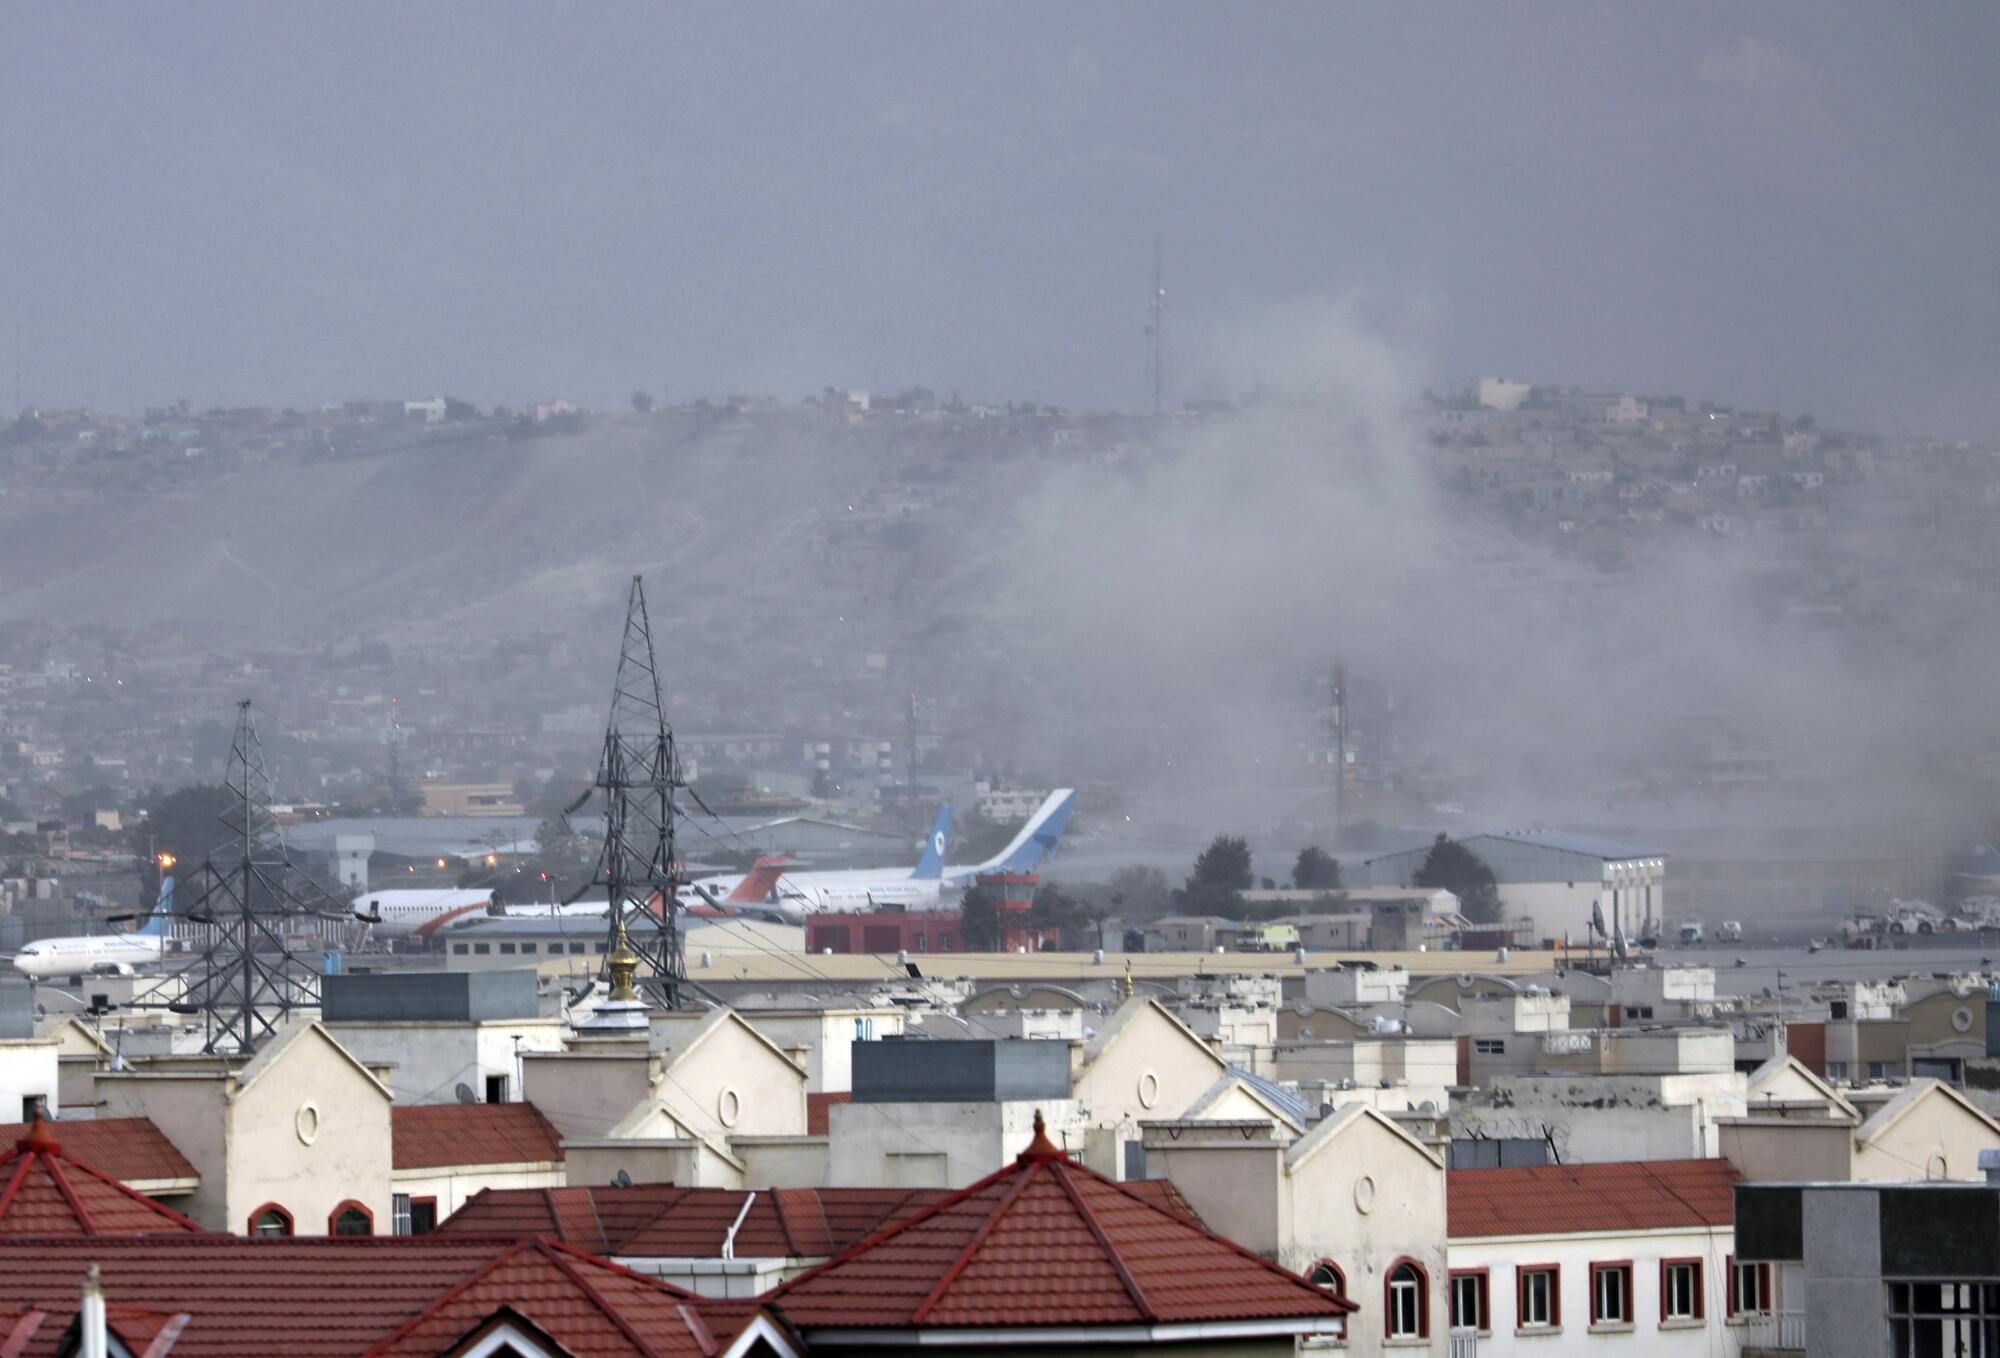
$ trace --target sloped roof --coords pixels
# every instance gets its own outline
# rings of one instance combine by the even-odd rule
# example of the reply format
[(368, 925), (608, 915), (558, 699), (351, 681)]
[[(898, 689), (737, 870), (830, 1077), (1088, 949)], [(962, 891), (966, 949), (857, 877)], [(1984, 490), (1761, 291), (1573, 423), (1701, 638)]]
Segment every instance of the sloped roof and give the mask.
[(837, 1103), (847, 1103), (852, 1101), (852, 1092), (808, 1092), (807, 1097), (807, 1135), (820, 1136), (830, 1134), (830, 1107)]
[(1220, 1237), (1171, 1214), (1064, 1156), (1047, 1138), (1038, 1117), (1036, 1138), (1014, 1163), (770, 1292), (766, 1300), (797, 1326), (838, 1329), (1030, 1328), (1056, 1326), (1153, 1326), (1203, 1322), (1264, 1320), (1303, 1331), (1331, 1328), (1354, 1306)]
[(1922, 1079), (1913, 1081), (1866, 1115), (1856, 1132), (1856, 1141), (1863, 1145), (1872, 1144), (1884, 1135), (1911, 1110), (1929, 1099), (1940, 1098), (1955, 1104), (1967, 1115), (1984, 1124), (1989, 1133), (2000, 1134), (2000, 1124), (1949, 1084), (1932, 1079)]
[(0, 1159), (0, 1236), (112, 1235), (199, 1232), (202, 1228), (184, 1216), (128, 1188), (117, 1179), (66, 1153), (51, 1125), (38, 1119)]
[(639, 1184), (624, 1189), (613, 1186), (481, 1190), (437, 1228), (440, 1234), (502, 1236), (547, 1235), (584, 1250), (627, 1257), (719, 1257), (731, 1227), (743, 1216), (733, 1244), (737, 1257), (825, 1258), (949, 1195), (946, 1189), (854, 1188), (758, 1190)]
[(579, 1358), (714, 1358), (721, 1346), (698, 1297), (549, 1242), (395, 1237), (245, 1238), (212, 1233), (173, 1237), (112, 1237), (0, 1241), (0, 1350), (26, 1358), (52, 1358), (77, 1309), (79, 1285), (90, 1263), (98, 1263), (116, 1329), (145, 1329), (144, 1317), (188, 1317), (172, 1347), (173, 1358), (241, 1358), (282, 1352), (290, 1358), (344, 1358), (441, 1353), (492, 1314), (506, 1307)]
[[(67, 1155), (122, 1183), (199, 1179), (198, 1171), (149, 1118), (63, 1120), (53, 1126)], [(0, 1146), (11, 1146), (29, 1133), (32, 1123), (0, 1124)]]
[(392, 1110), (393, 1166), (396, 1170), (441, 1168), (459, 1166), (560, 1162), (566, 1159), (559, 1133), (531, 1102), (394, 1106)]
[[(951, 1190), (853, 1187), (759, 1190), (745, 1215), (746, 1190), (639, 1183), (629, 1187), (599, 1186), (481, 1190), (436, 1228), (439, 1235), (517, 1238), (543, 1235), (606, 1256), (718, 1258), (730, 1227), (743, 1215), (733, 1246), (737, 1257), (825, 1258), (836, 1254), (948, 1197)], [(1200, 1225), (1200, 1216), (1168, 1180), (1146, 1180), (1123, 1185), (1133, 1196), (1191, 1224)]]
[(1659, 858), (1667, 856), (1661, 851), (1625, 842), (1584, 835), (1555, 832), (1496, 832), (1473, 838), (1489, 838), (1560, 851), (1612, 861), (1646, 858)]
[(1741, 1176), (1725, 1159), (1644, 1161), (1460, 1170), (1450, 1172), (1447, 1182), (1448, 1237), (1452, 1239), (1504, 1236), (1531, 1236), (1733, 1225), (1733, 1188)]
[(505, 1250), (386, 1339), (367, 1350), (364, 1358), (427, 1358), (450, 1349), (459, 1338), (504, 1306), (530, 1320), (536, 1328), (577, 1358), (613, 1358), (631, 1353), (661, 1358), (709, 1358), (716, 1350), (715, 1340), (692, 1303), (695, 1295), (549, 1241), (528, 1241)]

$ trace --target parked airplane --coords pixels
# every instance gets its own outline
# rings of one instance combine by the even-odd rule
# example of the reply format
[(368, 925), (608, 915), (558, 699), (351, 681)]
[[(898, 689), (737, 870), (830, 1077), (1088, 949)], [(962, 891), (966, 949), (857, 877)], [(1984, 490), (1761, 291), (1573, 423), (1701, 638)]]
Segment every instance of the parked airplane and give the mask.
[[(955, 902), (958, 890), (983, 873), (1032, 871), (1057, 848), (1075, 799), (1074, 789), (1059, 789), (1049, 796), (1005, 849), (979, 865), (946, 866), (943, 856), (952, 814), (949, 804), (942, 809), (919, 863), (908, 876), (881, 869), (781, 873), (764, 900), (789, 922), (798, 923), (809, 913), (856, 913), (887, 909), (928, 910)], [(750, 878), (713, 877), (694, 884), (688, 892), (719, 903), (732, 898)]]
[(173, 876), (162, 877), (160, 897), (148, 920), (135, 932), (100, 935), (46, 938), (25, 945), (13, 958), (14, 968), (30, 978), (43, 979), (111, 972), (130, 976), (138, 966), (159, 961), (163, 955), (168, 921), (172, 914)]
[(487, 889), (397, 889), (363, 892), (352, 904), (357, 918), (368, 924), (373, 937), (427, 939), (439, 930), (466, 918), (492, 912), (495, 891)]

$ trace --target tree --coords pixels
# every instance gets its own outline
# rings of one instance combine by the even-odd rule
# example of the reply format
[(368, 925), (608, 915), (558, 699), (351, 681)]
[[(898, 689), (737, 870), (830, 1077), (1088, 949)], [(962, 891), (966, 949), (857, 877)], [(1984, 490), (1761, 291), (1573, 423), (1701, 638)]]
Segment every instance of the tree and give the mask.
[(1175, 897), (1180, 908), (1191, 913), (1234, 915), (1240, 908), (1240, 893), (1252, 887), (1255, 881), (1251, 853), (1244, 838), (1219, 835), (1196, 859), (1191, 874)]
[(1027, 915), (1029, 924), (1037, 930), (1055, 929), (1058, 933), (1058, 945), (1065, 951), (1083, 951), (1101, 946), (1100, 931), (1101, 923), (1107, 912), (1102, 906), (1093, 905), (1052, 885), (1041, 885), (1034, 894)]
[(990, 894), (975, 886), (966, 888), (960, 900), (960, 931), (962, 943), (967, 951), (980, 952), (993, 952), (999, 948), (1001, 939), (1001, 921), (997, 903)]
[(644, 391), (635, 391), (630, 398), (632, 409), (637, 413), (642, 415), (651, 413), (654, 409), (656, 404), (655, 399), (652, 395)]
[(1152, 918), (1164, 913), (1172, 904), (1173, 892), (1166, 874), (1156, 867), (1135, 865), (1122, 868), (1113, 873), (1108, 884), (1108, 900), (1112, 908), (1111, 913), (1128, 918)]
[(1459, 898), (1462, 913), (1474, 923), (1495, 923), (1501, 918), (1502, 909), (1493, 872), (1480, 857), (1443, 833), (1439, 832), (1423, 864), (1412, 878), (1413, 885), (1426, 888), (1450, 890)]
[(1336, 859), (1315, 845), (1309, 845), (1299, 851), (1292, 873), (1293, 888), (1308, 890), (1338, 890), (1342, 884), (1340, 864)]

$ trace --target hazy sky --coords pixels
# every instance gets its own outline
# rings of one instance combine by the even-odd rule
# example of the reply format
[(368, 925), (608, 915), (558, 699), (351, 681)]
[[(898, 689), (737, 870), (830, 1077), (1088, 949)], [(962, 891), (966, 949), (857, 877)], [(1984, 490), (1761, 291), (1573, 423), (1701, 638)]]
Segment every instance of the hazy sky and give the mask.
[(604, 403), (642, 386), (668, 395), (923, 383), (976, 395), (1138, 409), (1144, 398), (1143, 316), (1154, 230), (1165, 234), (1182, 394), (1230, 391), (1255, 376), (1233, 360), (1266, 313), (1337, 300), (1375, 319), (1439, 383), (1483, 373), (1769, 404), (1878, 428), (2000, 434), (2000, 82), (1991, 79), (2000, 8), (1987, 4), (1454, 5), (968, 4), (9, 4), (0, 9), (0, 334), (9, 371), (18, 320), (28, 401), (122, 409), (174, 399), (264, 404), (451, 391), (482, 403), (558, 394)]

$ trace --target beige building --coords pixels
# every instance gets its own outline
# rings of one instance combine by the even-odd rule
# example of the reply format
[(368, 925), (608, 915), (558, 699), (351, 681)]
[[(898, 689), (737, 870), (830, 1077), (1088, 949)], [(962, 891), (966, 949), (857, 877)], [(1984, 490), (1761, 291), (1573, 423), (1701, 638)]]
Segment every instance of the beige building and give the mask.
[(290, 1024), (246, 1063), (222, 1062), (214, 1058), (158, 1058), (138, 1070), (100, 1071), (96, 1079), (102, 1117), (148, 1117), (198, 1171), (200, 1186), (177, 1206), (209, 1229), (264, 1234), (389, 1233), (391, 1219), (392, 1097), (388, 1087), (313, 1020)]
[[(1361, 1305), (1349, 1328), (1347, 1353), (1446, 1353), (1446, 1325), (1423, 1325), (1419, 1334), (1390, 1336), (1385, 1323), (1391, 1278), (1419, 1281), (1425, 1316), (1444, 1316), (1447, 1304), (1446, 1173), (1443, 1158), (1375, 1109), (1353, 1104), (1327, 1117), (1302, 1136), (1282, 1114), (1233, 1122), (1160, 1121), (1144, 1125), (1147, 1172), (1170, 1179), (1212, 1230)], [(1230, 1105), (1249, 1112), (1255, 1099), (1237, 1096)]]
[(1951, 1086), (1935, 1080), (1916, 1080), (1905, 1086), (1837, 1090), (1814, 1076), (1791, 1057), (1761, 1067), (1753, 1076), (1747, 1114), (1719, 1126), (1719, 1151), (1750, 1181), (1839, 1181), (1976, 1180), (1983, 1177), (1977, 1163), (1981, 1150), (2000, 1150), (2000, 1125)]

